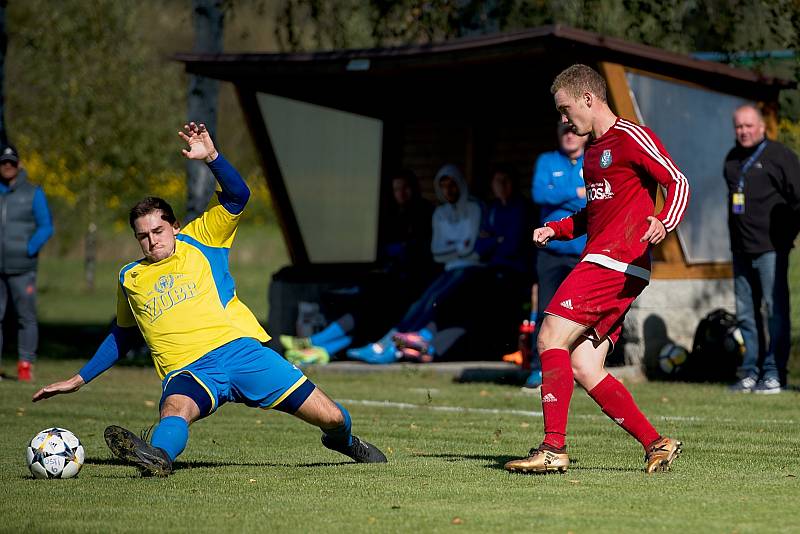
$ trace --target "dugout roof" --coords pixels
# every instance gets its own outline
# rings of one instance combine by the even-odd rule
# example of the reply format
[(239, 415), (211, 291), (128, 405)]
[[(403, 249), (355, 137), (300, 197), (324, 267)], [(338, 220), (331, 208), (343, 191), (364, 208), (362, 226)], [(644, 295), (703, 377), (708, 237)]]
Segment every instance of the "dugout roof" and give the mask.
[(229, 81), (235, 84), (262, 161), (291, 256), (295, 263), (370, 261), (378, 245), (381, 207), (388, 197), (387, 174), (400, 167), (412, 168), (423, 180), (423, 188), (431, 199), (430, 180), (440, 164), (452, 162), (462, 166), (474, 192), (486, 192), (485, 176), (494, 163), (512, 164), (528, 181), (536, 154), (554, 148), (553, 126), (557, 117), (548, 88), (555, 74), (577, 61), (594, 66), (608, 79), (610, 102), (619, 115), (653, 126), (677, 161), (685, 161), (694, 192), (692, 210), (680, 236), (660, 248), (654, 277), (727, 276), (727, 233), (719, 202), (722, 157), (733, 141), (729, 112), (745, 100), (762, 102), (772, 128), (779, 92), (796, 83), (559, 25), (433, 44), (398, 47), (302, 53), (177, 54), (189, 73)]

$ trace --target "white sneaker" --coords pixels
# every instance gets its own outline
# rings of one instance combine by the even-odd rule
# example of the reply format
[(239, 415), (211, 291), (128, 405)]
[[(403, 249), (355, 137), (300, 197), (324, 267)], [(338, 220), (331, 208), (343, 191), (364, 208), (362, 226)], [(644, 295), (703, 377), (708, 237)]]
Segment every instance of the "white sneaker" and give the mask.
[(729, 386), (729, 390), (733, 392), (748, 393), (752, 392), (756, 386), (757, 382), (755, 378), (750, 376), (748, 376), (743, 378), (737, 382)]
[(754, 388), (753, 392), (757, 394), (777, 394), (782, 392), (782, 389), (779, 380), (775, 378), (767, 378), (759, 381)]

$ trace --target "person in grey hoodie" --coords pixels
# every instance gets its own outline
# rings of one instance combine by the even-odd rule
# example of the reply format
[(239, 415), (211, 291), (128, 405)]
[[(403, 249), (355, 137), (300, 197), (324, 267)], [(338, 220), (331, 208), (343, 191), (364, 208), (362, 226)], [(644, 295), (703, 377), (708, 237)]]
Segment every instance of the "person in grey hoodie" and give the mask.
[(346, 351), (349, 358), (372, 363), (390, 363), (398, 359), (398, 352), (392, 337), (398, 332), (418, 331), (425, 335), (426, 327), (434, 320), (436, 308), (479, 273), (482, 266), (479, 256), (475, 249), (481, 226), (482, 208), (480, 202), (470, 197), (467, 185), (461, 172), (455, 165), (448, 164), (441, 167), (435, 176), (434, 185), (440, 204), (433, 213), (431, 251), (435, 262), (443, 264), (444, 270), (409, 308), (402, 320), (380, 340), (367, 346)]

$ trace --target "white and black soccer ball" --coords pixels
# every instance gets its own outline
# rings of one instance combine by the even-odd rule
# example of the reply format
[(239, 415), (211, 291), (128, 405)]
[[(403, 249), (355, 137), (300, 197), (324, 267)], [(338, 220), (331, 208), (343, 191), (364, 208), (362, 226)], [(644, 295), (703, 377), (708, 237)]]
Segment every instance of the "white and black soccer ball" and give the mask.
[(672, 342), (667, 342), (662, 348), (659, 353), (658, 359), (659, 367), (665, 374), (673, 376), (677, 374), (685, 364), (689, 357), (689, 353), (687, 349)]
[(71, 431), (61, 428), (53, 427), (41, 431), (32, 439), (27, 447), (27, 464), (34, 477), (38, 479), (63, 478), (70, 478), (76, 476), (84, 463), (85, 457), (84, 449), (79, 440)]

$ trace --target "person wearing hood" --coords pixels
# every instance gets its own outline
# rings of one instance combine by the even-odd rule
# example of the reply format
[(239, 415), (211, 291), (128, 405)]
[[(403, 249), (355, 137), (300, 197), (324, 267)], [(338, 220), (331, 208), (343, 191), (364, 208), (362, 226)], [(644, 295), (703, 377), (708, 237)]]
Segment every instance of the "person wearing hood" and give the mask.
[(437, 197), (441, 203), (434, 211), (432, 219), (432, 229), (431, 252), (435, 262), (443, 265), (444, 270), (428, 287), (419, 299), (411, 305), (402, 320), (378, 341), (363, 347), (346, 351), (349, 358), (372, 363), (390, 363), (398, 360), (398, 352), (393, 337), (398, 332), (416, 332), (433, 338), (433, 333), (425, 328), (434, 320), (436, 307), (456, 293), (459, 287), (465, 284), (480, 272), (481, 264), (479, 255), (475, 248), (481, 227), (482, 207), (478, 201), (470, 197), (466, 182), (461, 172), (455, 165), (447, 164), (440, 168), (435, 177), (434, 182)]
[[(449, 298), (447, 303), (437, 306), (435, 319), (421, 331), (399, 332), (393, 338), (404, 359), (424, 362), (459, 357), (452, 354), (464, 352), (455, 347), (456, 342), (471, 353), (463, 356), (470, 356), (476, 353), (499, 355), (516, 336), (516, 325), (522, 318), (523, 304), (530, 296), (533, 246), (530, 236), (534, 228), (532, 204), (519, 193), (512, 169), (498, 164), (490, 175), (493, 198), (486, 208), (475, 249), (486, 268), (480, 270), (480, 276), (470, 278), (469, 288), (461, 284), (457, 297)], [(484, 334), (489, 329), (497, 334), (489, 339)], [(434, 334), (432, 339), (427, 332)]]
[[(0, 321), (4, 321), (9, 299), (11, 299), (17, 314), (18, 336), (18, 380), (28, 382), (32, 381), (32, 365), (35, 360), (38, 346), (38, 326), (36, 314), (36, 276), (38, 253), (53, 233), (52, 219), (43, 190), (28, 181), (26, 171), (21, 168), (18, 151), (9, 144), (0, 150)], [(0, 328), (0, 355), (2, 352), (2, 333)]]

